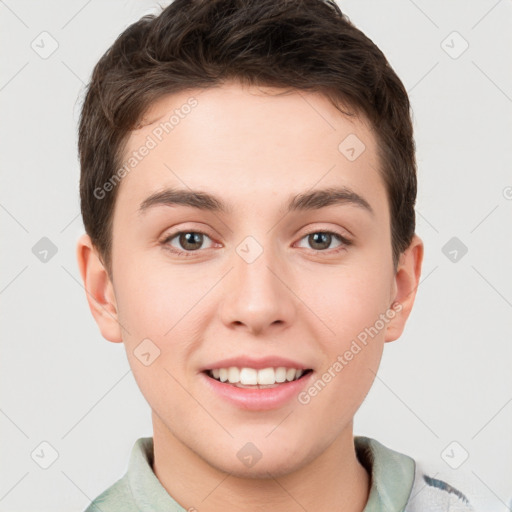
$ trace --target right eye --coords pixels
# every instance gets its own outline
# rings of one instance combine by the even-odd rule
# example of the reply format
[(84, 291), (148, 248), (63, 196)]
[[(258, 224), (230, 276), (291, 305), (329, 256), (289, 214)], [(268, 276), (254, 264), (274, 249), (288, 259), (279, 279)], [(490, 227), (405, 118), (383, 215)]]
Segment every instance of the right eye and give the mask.
[[(191, 253), (196, 252), (200, 249), (205, 237), (211, 240), (207, 234), (199, 231), (186, 230), (184, 231), (178, 231), (168, 236), (163, 240), (162, 244), (172, 252), (178, 255), (187, 257)], [(178, 245), (177, 247), (171, 243), (175, 238)]]

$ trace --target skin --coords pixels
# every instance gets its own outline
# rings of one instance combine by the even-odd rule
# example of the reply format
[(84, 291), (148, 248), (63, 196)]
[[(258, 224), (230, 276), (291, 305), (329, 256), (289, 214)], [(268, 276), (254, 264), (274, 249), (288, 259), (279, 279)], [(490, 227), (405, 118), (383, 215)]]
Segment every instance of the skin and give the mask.
[[(184, 508), (194, 507), (202, 512), (218, 511), (305, 510), (361, 512), (368, 500), (370, 477), (356, 457), (353, 439), (353, 417), (371, 387), (381, 359), (384, 344), (400, 337), (413, 304), (421, 270), (423, 243), (417, 236), (401, 257), (396, 273), (392, 263), (389, 204), (379, 168), (375, 135), (365, 119), (344, 117), (323, 95), (243, 86), (233, 81), (217, 88), (169, 95), (152, 105), (141, 127), (130, 134), (126, 154), (140, 147), (157, 125), (193, 95), (199, 104), (122, 180), (114, 212), (112, 261), (114, 278), (110, 280), (88, 235), (83, 235), (78, 242), (77, 257), (90, 308), (104, 338), (115, 343), (123, 342), (135, 378), (152, 411), (155, 457), (153, 470), (165, 488)], [(236, 355), (276, 355), (300, 361), (315, 371), (315, 381), (345, 352), (360, 332), (371, 325), (396, 302), (402, 309), (306, 406), (294, 399), (281, 408), (267, 411), (246, 411), (238, 408), (207, 390), (198, 371), (207, 364)], [(138, 207), (148, 195), (170, 185), (213, 193), (232, 207), (230, 214), (213, 213), (186, 206), (156, 206), (139, 215)], [(366, 199), (375, 214), (353, 204), (332, 205), (319, 210), (286, 213), (284, 207), (290, 196), (325, 187), (345, 185)], [(178, 236), (164, 245), (164, 239), (178, 230), (207, 233), (185, 259), (164, 247), (185, 251)], [(337, 148), (348, 134), (356, 134), (367, 148), (355, 161), (349, 161)], [(147, 337), (160, 349), (160, 354), (149, 367), (141, 363), (133, 351)], [(249, 235), (264, 249), (261, 255), (249, 265), (235, 249)], [(251, 441), (263, 455), (251, 469), (240, 462), (236, 453)], [(334, 237), (323, 246), (306, 235), (333, 231), (353, 241), (346, 247)]]

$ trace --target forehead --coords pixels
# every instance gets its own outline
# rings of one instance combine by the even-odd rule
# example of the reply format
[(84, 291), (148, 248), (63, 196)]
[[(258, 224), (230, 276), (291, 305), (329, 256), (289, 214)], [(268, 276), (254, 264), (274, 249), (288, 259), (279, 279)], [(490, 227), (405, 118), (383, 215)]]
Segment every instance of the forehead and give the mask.
[(377, 209), (386, 206), (385, 189), (380, 175), (375, 136), (366, 120), (356, 116), (349, 118), (336, 109), (324, 95), (309, 92), (240, 85), (236, 83), (229, 83), (215, 88), (190, 90), (162, 97), (149, 108), (138, 128), (131, 133), (125, 147), (123, 163), (125, 170), (117, 200), (126, 213), (135, 211), (150, 194), (167, 187), (203, 190), (224, 198), (229, 205), (245, 200), (257, 204), (263, 197), (268, 203), (273, 197), (280, 200), (313, 188), (346, 186), (371, 199)]

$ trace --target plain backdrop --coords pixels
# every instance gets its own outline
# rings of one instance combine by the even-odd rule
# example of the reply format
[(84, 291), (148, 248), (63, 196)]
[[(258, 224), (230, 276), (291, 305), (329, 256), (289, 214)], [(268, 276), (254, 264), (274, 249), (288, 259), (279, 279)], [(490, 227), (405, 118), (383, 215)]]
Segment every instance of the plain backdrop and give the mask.
[[(414, 116), (419, 178), (417, 231), (426, 247), (422, 278), (414, 309), (401, 340), (386, 345), (380, 370), (372, 389), (355, 418), (355, 433), (374, 437), (387, 446), (438, 467), (435, 474), (455, 483), (464, 475), (484, 510), (505, 511), (512, 497), (512, 230), (512, 4), (511, 0), (393, 1), (350, 0), (338, 2), (344, 13), (382, 49), (410, 93)], [(150, 412), (130, 372), (123, 346), (104, 341), (89, 311), (75, 258), (76, 240), (83, 231), (79, 210), (79, 169), (76, 146), (77, 123), (83, 94), (95, 63), (122, 30), (158, 5), (152, 1), (0, 1), (0, 156), (1, 160), (0, 223), (2, 246), (0, 272), (1, 329), (0, 414), (0, 512), (36, 511), (47, 512), (82, 511), (97, 495), (125, 473), (132, 444), (139, 437), (152, 435)]]

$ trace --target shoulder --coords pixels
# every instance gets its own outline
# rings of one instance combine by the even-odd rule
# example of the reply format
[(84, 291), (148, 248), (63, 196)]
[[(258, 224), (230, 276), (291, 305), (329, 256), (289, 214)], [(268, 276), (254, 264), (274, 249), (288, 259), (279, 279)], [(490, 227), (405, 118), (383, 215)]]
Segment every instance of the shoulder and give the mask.
[(404, 512), (433, 512), (437, 511), (456, 512), (476, 512), (475, 505), (475, 496), (474, 481), (469, 474), (460, 470), (450, 473), (446, 471), (441, 467), (422, 461), (415, 460), (415, 474), (414, 483)]
[(134, 503), (127, 477), (127, 475), (125, 475), (104, 491), (97, 497), (93, 501), (84, 512), (139, 512)]
[(372, 482), (366, 511), (383, 510), (399, 510), (403, 512), (498, 512), (496, 505), (484, 491), (473, 473), (460, 468), (454, 470), (431, 460), (421, 460), (393, 450), (374, 439), (358, 436), (355, 440), (357, 453), (360, 460), (371, 474)]
[(125, 474), (93, 500), (84, 512), (139, 512), (141, 506), (147, 506), (147, 493), (151, 494), (159, 484), (151, 468), (153, 453), (153, 441), (151, 437), (148, 438), (139, 438), (133, 445), (127, 470)]

